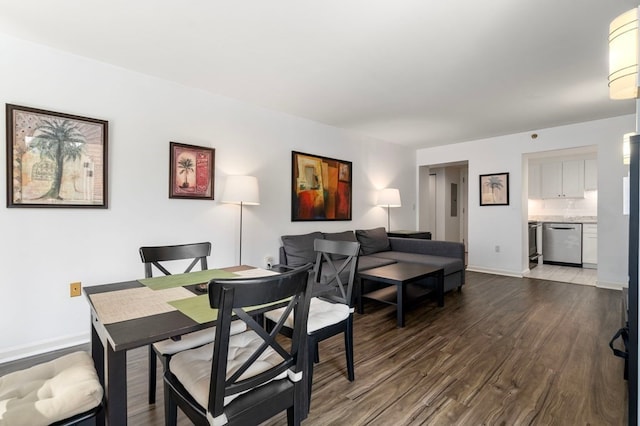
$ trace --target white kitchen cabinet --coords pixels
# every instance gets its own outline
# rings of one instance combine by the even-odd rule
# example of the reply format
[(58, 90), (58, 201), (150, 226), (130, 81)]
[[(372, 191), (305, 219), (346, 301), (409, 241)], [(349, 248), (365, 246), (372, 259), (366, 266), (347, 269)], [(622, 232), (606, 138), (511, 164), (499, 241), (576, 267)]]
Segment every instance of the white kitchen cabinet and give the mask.
[(529, 164), (528, 194), (528, 199), (538, 199), (542, 198), (541, 189), (541, 164)]
[(541, 192), (542, 198), (548, 199), (553, 198), (584, 198), (584, 160), (567, 160), (541, 163)]
[(583, 224), (583, 237), (582, 252), (583, 250), (582, 258), (583, 268), (597, 268), (597, 224)]
[(584, 189), (588, 191), (594, 190), (598, 190), (597, 184), (598, 176), (597, 163), (597, 159), (586, 159), (584, 167)]

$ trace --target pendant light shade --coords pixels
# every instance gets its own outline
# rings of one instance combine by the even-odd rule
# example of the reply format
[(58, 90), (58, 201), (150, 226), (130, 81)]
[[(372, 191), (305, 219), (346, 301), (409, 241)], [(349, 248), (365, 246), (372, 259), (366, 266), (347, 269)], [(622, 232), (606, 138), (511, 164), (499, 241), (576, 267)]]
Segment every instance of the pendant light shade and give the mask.
[(609, 86), (611, 99), (631, 99), (638, 98), (638, 84), (637, 80), (638, 68), (638, 8), (634, 8), (620, 15), (613, 20), (610, 25), (609, 38)]

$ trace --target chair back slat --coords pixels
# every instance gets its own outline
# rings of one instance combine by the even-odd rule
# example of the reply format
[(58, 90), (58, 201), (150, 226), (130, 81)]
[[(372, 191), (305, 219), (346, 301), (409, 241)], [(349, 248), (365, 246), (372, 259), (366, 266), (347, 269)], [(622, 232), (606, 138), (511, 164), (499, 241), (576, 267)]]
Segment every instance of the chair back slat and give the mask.
[[(208, 289), (210, 306), (218, 311), (216, 324), (216, 336), (214, 341), (209, 396), (209, 411), (216, 417), (224, 412), (225, 397), (250, 390), (267, 383), (288, 370), (302, 373), (304, 366), (304, 358), (298, 354), (304, 354), (307, 334), (307, 322), (311, 293), (312, 281), (308, 279), (312, 265), (308, 264), (300, 268), (277, 275), (244, 279), (214, 279), (209, 282)], [(231, 319), (244, 321), (251, 330), (262, 340), (256, 350), (227, 377)], [(281, 301), (286, 307), (275, 328), (269, 332), (264, 329), (263, 324), (255, 320), (255, 311), (247, 312), (245, 308), (276, 303)], [(244, 379), (240, 378), (268, 348), (272, 348), (283, 360), (263, 372)], [(293, 335), (290, 347), (285, 348), (275, 339), (290, 313), (295, 310), (295, 317)]]
[(353, 286), (357, 271), (358, 257), (361, 245), (357, 242), (347, 241), (338, 241), (319, 239), (314, 240), (314, 248), (316, 252), (316, 260), (314, 270), (316, 283), (326, 287), (327, 292), (322, 294), (322, 297), (338, 303), (342, 303), (353, 306)]
[(179, 245), (157, 246), (148, 246), (140, 247), (139, 251), (142, 262), (145, 264), (145, 277), (149, 278), (153, 276), (153, 266), (165, 275), (171, 275), (171, 273), (163, 264), (163, 262), (192, 259), (191, 263), (184, 271), (184, 273), (191, 272), (194, 267), (199, 263), (202, 270), (208, 269), (207, 258), (211, 252), (211, 242), (203, 242), (201, 243), (195, 243)]

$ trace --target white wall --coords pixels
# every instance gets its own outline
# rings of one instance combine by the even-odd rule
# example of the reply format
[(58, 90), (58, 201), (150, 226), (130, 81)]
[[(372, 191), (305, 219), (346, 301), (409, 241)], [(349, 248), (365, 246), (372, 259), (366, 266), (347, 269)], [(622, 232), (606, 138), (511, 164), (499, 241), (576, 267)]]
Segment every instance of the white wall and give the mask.
[[(523, 175), (527, 170), (523, 156), (529, 153), (594, 145), (598, 146), (598, 194), (597, 205), (598, 227), (598, 286), (617, 288), (627, 284), (628, 218), (622, 215), (622, 178), (627, 175), (628, 167), (622, 164), (622, 134), (635, 130), (635, 117), (631, 115), (535, 131), (539, 137), (533, 141), (528, 132), (450, 145), (418, 150), (417, 155), (417, 166), (423, 166), (468, 160), (469, 170), (469, 187), (473, 190), (480, 174), (510, 172), (510, 206), (479, 206), (478, 191), (469, 190), (468, 221), (468, 257), (469, 269), (518, 276), (526, 270), (526, 233), (527, 203), (523, 196), (523, 183), (527, 182)], [(500, 252), (495, 251), (496, 245), (500, 245)]]
[[(134, 279), (144, 276), (137, 249), (142, 245), (212, 241), (211, 268), (237, 264), (239, 207), (213, 201), (168, 199), (168, 157), (170, 141), (216, 148), (216, 200), (220, 196), (227, 174), (252, 174), (259, 178), (261, 205), (244, 208), (243, 263), (261, 265), (266, 254), (276, 257), (281, 235), (323, 230), (329, 231), (386, 226), (386, 209), (374, 206), (375, 189), (387, 186), (400, 187), (404, 207), (393, 209), (392, 226), (402, 229), (415, 229), (415, 151), (367, 138), (328, 126), (268, 110), (0, 35), (0, 102), (14, 104), (109, 120), (109, 210), (0, 208), (0, 233), (3, 243), (0, 249), (0, 322), (2, 329), (0, 344), (0, 362), (89, 340), (89, 312), (85, 297), (69, 298), (69, 282), (80, 281), (86, 286)], [(293, 150), (353, 161), (353, 220), (344, 222), (290, 222), (291, 154)], [(0, 174), (0, 188), (6, 188), (6, 174)], [(0, 163), (6, 164), (6, 149), (1, 149)], [(4, 114), (0, 115), (0, 127), (5, 128)]]

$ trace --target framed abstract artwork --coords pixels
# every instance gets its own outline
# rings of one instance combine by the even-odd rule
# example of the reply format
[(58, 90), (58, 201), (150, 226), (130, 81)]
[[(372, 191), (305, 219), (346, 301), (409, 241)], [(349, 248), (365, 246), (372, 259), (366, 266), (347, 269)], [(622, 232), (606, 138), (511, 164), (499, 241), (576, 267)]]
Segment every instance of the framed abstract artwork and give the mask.
[(480, 206), (501, 205), (509, 205), (509, 173), (500, 173), (480, 175), (479, 177), (480, 191)]
[(107, 163), (108, 121), (9, 104), (6, 104), (7, 146), (7, 207), (94, 208), (108, 208), (108, 172)]
[(291, 217), (292, 221), (346, 221), (352, 219), (352, 162), (340, 160), (315, 155), (292, 151), (292, 180)]
[(211, 148), (184, 144), (174, 142), (170, 142), (170, 166), (169, 189), (169, 198), (198, 199), (214, 200), (214, 193), (215, 153), (215, 149)]

